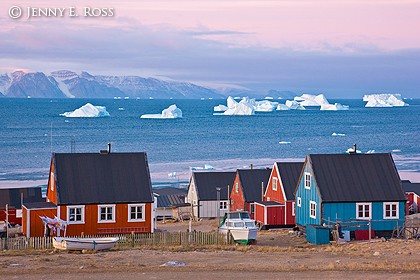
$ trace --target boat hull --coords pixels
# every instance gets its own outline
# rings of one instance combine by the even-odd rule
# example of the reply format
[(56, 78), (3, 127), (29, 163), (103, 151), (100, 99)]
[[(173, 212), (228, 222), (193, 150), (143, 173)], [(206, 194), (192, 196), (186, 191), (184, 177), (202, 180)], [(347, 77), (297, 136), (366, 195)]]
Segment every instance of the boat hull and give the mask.
[(119, 239), (118, 237), (114, 238), (75, 238), (53, 237), (53, 244), (54, 248), (61, 250), (107, 250), (113, 248), (116, 243)]
[(235, 242), (243, 244), (251, 244), (255, 243), (258, 231), (258, 229), (256, 228), (247, 229), (245, 228), (229, 228), (231, 229), (225, 228), (220, 228), (219, 232), (227, 235), (230, 232)]

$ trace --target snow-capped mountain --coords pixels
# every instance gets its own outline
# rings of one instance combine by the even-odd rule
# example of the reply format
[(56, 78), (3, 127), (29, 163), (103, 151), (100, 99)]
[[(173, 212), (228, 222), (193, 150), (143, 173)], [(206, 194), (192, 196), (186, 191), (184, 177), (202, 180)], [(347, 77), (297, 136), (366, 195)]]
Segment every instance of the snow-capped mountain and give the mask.
[(0, 93), (7, 97), (11, 97), (58, 98), (110, 98), (117, 97), (161, 98), (187, 99), (204, 98), (221, 98), (225, 97), (212, 89), (185, 82), (167, 81), (151, 78), (146, 78), (135, 76), (95, 76), (83, 71), (81, 74), (66, 70), (53, 71), (49, 77), (42, 72), (32, 73), (26, 73), (19, 71), (14, 72), (10, 74), (0, 75)]

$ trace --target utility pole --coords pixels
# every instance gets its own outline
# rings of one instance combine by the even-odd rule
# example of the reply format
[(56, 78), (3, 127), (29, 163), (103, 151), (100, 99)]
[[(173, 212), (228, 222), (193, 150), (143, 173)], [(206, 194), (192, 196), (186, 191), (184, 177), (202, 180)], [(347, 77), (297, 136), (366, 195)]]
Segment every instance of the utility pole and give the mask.
[(220, 225), (220, 192), (221, 188), (220, 187), (216, 187), (217, 193), (217, 212), (218, 224), (218, 228)]

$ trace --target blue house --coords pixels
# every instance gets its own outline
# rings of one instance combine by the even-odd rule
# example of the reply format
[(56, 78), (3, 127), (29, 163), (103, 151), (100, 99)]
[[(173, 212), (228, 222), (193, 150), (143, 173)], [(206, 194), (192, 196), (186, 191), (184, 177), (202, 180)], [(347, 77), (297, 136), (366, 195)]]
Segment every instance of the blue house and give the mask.
[(310, 225), (332, 225), (337, 221), (343, 225), (343, 230), (351, 231), (358, 230), (366, 230), (370, 220), (371, 224), (371, 229), (378, 233), (389, 233), (394, 227), (403, 223), (405, 214), (405, 205), (406, 199), (397, 170), (390, 153), (376, 154), (353, 154), (313, 154), (307, 155), (295, 192), (296, 202), (296, 222), (301, 228)]

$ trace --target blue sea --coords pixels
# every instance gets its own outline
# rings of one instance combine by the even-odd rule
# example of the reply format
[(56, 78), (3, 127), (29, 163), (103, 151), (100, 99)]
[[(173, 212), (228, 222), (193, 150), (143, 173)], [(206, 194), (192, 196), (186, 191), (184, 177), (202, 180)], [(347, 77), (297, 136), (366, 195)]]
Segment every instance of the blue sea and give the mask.
[[(46, 180), (52, 152), (98, 152), (106, 147), (108, 142), (112, 143), (112, 151), (117, 152), (146, 151), (152, 171), (161, 176), (151, 176), (162, 180), (169, 172), (176, 171), (187, 176), (188, 167), (209, 164), (218, 170), (233, 169), (253, 162), (271, 166), (274, 160), (289, 159), (303, 159), (307, 153), (343, 153), (355, 143), (360, 151), (392, 152), (399, 170), (420, 170), (420, 100), (406, 100), (411, 106), (402, 108), (365, 108), (363, 100), (330, 100), (331, 103), (338, 102), (351, 106), (349, 111), (320, 111), (318, 107), (304, 111), (276, 111), (268, 113), (257, 113), (253, 116), (213, 116), (213, 107), (219, 104), (225, 104), (225, 100), (192, 100), (76, 99), (17, 99), (1, 98), (0, 106), (0, 181), (19, 180)], [(58, 115), (62, 113), (74, 110), (89, 102), (97, 106), (105, 106), (111, 116), (102, 118), (66, 118)], [(139, 119), (142, 114), (159, 113), (173, 103), (183, 111), (183, 119)], [(342, 136), (331, 136), (335, 133)]]

